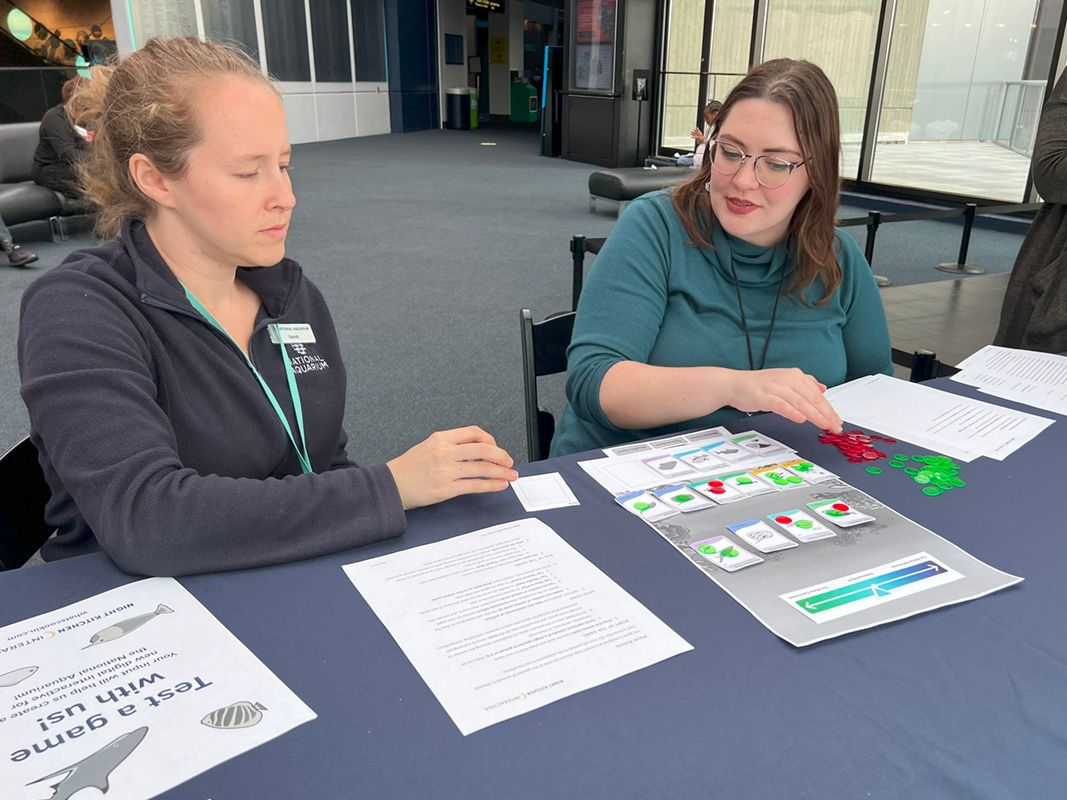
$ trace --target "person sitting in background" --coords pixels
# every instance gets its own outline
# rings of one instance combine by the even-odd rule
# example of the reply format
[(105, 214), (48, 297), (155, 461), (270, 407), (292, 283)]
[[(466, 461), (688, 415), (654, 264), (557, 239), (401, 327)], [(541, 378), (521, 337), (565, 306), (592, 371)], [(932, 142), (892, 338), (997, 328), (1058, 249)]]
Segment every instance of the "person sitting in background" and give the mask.
[(773, 412), (797, 423), (811, 422), (822, 429), (840, 431), (842, 422), (823, 394), (827, 388), (864, 375), (893, 372), (886, 315), (871, 270), (854, 239), (833, 227), (839, 194), (840, 133), (836, 92), (821, 69), (809, 62), (778, 58), (755, 67), (728, 95), (708, 143), (710, 155), (694, 177), (670, 191), (647, 194), (629, 204), (598, 256), (581, 296), (568, 353), (567, 404), (551, 446), (555, 456), (683, 430), (729, 423), (751, 412)]
[(38, 255), (23, 249), (20, 245), (14, 243), (12, 235), (2, 218), (0, 218), (0, 250), (6, 254), (8, 261), (11, 266), (19, 267), (27, 265), (38, 260)]
[(995, 345), (1056, 353), (1067, 352), (1067, 72), (1056, 83), (1040, 118), (1032, 160), (1033, 183), (1044, 202), (1031, 224), (1013, 267), (1003, 302)]
[(284, 251), (295, 200), (289, 177), (291, 153), (280, 95), (256, 63), (235, 49), (193, 38), (150, 40), (119, 65), (112, 76), (90, 158), (80, 172), (85, 193), (100, 209), (96, 225), (105, 245), (75, 253), (28, 288), (23, 296), (18, 344), (22, 394), (51, 494), (45, 518), (58, 532), (41, 550), (46, 560), (102, 549), (128, 573), (172, 575), (239, 569), (307, 558), (401, 535), (405, 529), (405, 511), (466, 494), (504, 490), (517, 477), (511, 457), (475, 425), (434, 434), (386, 464), (360, 468), (349, 458), (343, 422), (347, 380), (337, 333), (322, 293)]
[(68, 107), (80, 88), (92, 83), (90, 79), (77, 76), (65, 82), (61, 90), (62, 102), (45, 112), (39, 131), (39, 142), (35, 152), (31, 175), (34, 182), (72, 198), (77, 196), (76, 164), (89, 152), (87, 137), (75, 129), (75, 118)]
[(722, 108), (722, 103), (716, 100), (710, 100), (706, 105), (703, 111), (703, 115), (706, 126), (704, 130), (695, 127), (690, 133), (695, 142), (694, 153), (684, 155), (678, 158), (677, 162), (679, 166), (689, 166), (698, 168), (702, 166), (706, 146), (705, 139), (713, 132), (716, 119)]

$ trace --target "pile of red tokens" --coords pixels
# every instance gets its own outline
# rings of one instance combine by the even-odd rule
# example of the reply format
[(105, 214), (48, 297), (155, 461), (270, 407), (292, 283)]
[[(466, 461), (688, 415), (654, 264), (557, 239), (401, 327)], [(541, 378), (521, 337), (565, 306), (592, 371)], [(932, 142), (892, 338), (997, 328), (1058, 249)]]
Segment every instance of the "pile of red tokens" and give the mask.
[(859, 429), (840, 433), (832, 433), (825, 430), (819, 437), (819, 441), (824, 444), (832, 444), (847, 458), (850, 463), (858, 463), (869, 462), (886, 457), (886, 454), (873, 445), (873, 441), (879, 441), (889, 444), (895, 444), (896, 440), (877, 435), (867, 434)]

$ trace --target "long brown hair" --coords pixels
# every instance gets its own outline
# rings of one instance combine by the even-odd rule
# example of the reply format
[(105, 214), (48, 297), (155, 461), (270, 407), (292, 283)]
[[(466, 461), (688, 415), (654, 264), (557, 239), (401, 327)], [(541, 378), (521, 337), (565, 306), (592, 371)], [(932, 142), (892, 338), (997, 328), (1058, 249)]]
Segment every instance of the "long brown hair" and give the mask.
[[(816, 302), (821, 305), (827, 302), (841, 282), (841, 271), (836, 258), (834, 220), (839, 198), (840, 128), (836, 93), (825, 73), (815, 64), (803, 60), (775, 59), (754, 67), (728, 95), (716, 121), (717, 131), (739, 101), (750, 99), (762, 99), (783, 105), (791, 112), (796, 134), (805, 163), (810, 189), (799, 202), (789, 222), (787, 237), (794, 263), (793, 275), (787, 287), (788, 292), (800, 292), (821, 277), (826, 292)], [(693, 244), (699, 247), (712, 248), (710, 237), (714, 221), (705, 185), (710, 179), (713, 153), (709, 151), (696, 175), (675, 188), (672, 194), (672, 204)]]
[(80, 163), (79, 176), (84, 194), (100, 208), (96, 223), (97, 232), (103, 239), (116, 237), (125, 219), (146, 219), (155, 211), (153, 202), (140, 191), (129, 172), (129, 161), (134, 154), (143, 153), (165, 175), (181, 178), (187, 167), (189, 153), (200, 141), (199, 117), (197, 113), (197, 97), (211, 81), (225, 75), (236, 76), (274, 88), (257, 64), (236, 48), (191, 37), (166, 39), (153, 37), (139, 50), (130, 55), (115, 69), (107, 86), (103, 110), (94, 138), (91, 157)]

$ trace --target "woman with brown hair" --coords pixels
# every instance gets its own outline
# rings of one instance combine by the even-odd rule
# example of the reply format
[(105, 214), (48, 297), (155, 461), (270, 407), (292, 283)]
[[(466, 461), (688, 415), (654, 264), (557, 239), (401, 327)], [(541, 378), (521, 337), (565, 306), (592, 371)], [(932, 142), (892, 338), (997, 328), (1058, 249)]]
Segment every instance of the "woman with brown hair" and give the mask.
[(798, 423), (810, 421), (822, 429), (840, 430), (841, 421), (823, 394), (826, 388), (863, 375), (892, 372), (891, 352), (884, 310), (870, 268), (854, 241), (833, 227), (839, 192), (839, 127), (836, 94), (822, 70), (808, 62), (780, 58), (755, 67), (724, 101), (708, 157), (692, 179), (672, 191), (643, 196), (626, 210), (597, 258), (581, 297), (568, 357), (567, 406), (552, 444), (554, 456), (695, 427), (727, 423), (748, 412), (772, 412)]
[(281, 99), (269, 80), (241, 52), (190, 38), (150, 41), (114, 70), (82, 184), (99, 208), (98, 231), (109, 242), (74, 254), (24, 293), (18, 345), (22, 392), (31, 420), (31, 434), (52, 492), (45, 516), (59, 531), (42, 552), (47, 560), (102, 548), (127, 572), (168, 575), (237, 569), (306, 558), (402, 534), (406, 510), (470, 493), (502, 490), (516, 477), (510, 456), (477, 426), (437, 433), (384, 465), (358, 467), (348, 456), (342, 427), (347, 379), (337, 335), (323, 296), (284, 249), (295, 200), (288, 173), (291, 157)]

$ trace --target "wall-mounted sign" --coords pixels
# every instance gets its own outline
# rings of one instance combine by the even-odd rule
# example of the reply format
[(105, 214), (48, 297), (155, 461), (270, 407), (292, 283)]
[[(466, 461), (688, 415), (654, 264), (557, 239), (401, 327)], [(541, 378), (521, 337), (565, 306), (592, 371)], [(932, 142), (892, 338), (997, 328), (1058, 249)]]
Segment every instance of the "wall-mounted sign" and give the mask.
[(499, 37), (495, 36), (489, 38), (489, 46), (490, 64), (507, 65), (509, 62), (508, 55), (508, 41), (507, 37)]
[(467, 9), (486, 10), (497, 13), (505, 13), (506, 0), (466, 0)]

